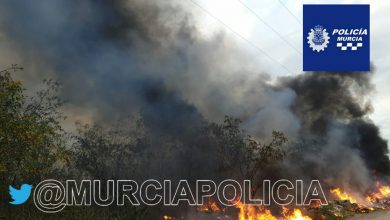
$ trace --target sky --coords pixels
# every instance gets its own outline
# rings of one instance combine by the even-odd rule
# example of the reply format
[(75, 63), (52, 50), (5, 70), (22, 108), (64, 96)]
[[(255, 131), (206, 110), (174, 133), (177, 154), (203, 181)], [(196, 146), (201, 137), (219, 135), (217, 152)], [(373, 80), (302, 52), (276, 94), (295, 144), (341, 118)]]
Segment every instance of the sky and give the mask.
[[(371, 16), (371, 46), (371, 61), (375, 66), (376, 70), (373, 74), (373, 82), (376, 87), (375, 91), (372, 97), (372, 102), (374, 109), (371, 115), (371, 119), (381, 128), (381, 133), (386, 139), (390, 140), (390, 119), (389, 115), (390, 107), (390, 99), (388, 95), (390, 92), (389, 82), (390, 83), (390, 56), (388, 52), (390, 49), (390, 43), (387, 39), (390, 33), (389, 27), (390, 23), (390, 3), (383, 1), (351, 0), (347, 1), (333, 0), (306, 0), (302, 1), (286, 0), (264, 0), (260, 1), (250, 0), (215, 0), (211, 1), (203, 0), (187, 0), (182, 4), (187, 4), (197, 18), (199, 28), (205, 37), (209, 37), (217, 33), (222, 30), (232, 35), (240, 46), (250, 54), (254, 64), (268, 69), (268, 73), (274, 78), (286, 75), (302, 74), (302, 24), (303, 4), (370, 4)], [(256, 49), (245, 40), (242, 37), (250, 41), (257, 47), (261, 49), (264, 53)], [(267, 53), (272, 59), (263, 54)], [(284, 65), (286, 68), (281, 67), (280, 63)], [(244, 6), (250, 7), (250, 10)], [(203, 9), (198, 6), (199, 4)]]

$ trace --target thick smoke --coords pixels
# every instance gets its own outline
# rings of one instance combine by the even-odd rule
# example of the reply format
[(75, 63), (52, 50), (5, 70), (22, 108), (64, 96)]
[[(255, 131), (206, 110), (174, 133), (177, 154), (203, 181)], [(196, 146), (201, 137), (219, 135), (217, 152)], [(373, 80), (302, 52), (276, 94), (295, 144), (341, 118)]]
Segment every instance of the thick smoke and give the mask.
[(356, 72), (344, 73), (335, 73), (319, 72), (306, 74), (293, 78), (285, 79), (281, 84), (282, 88), (289, 87), (295, 92), (296, 96), (291, 110), (299, 119), (301, 123), (300, 136), (300, 143), (296, 143), (302, 146), (300, 154), (302, 161), (291, 161), (298, 165), (298, 170), (304, 170), (304, 175), (322, 179), (332, 186), (343, 186), (350, 189), (363, 190), (372, 184), (374, 172), (378, 175), (385, 176), (389, 174), (390, 167), (387, 142), (380, 135), (378, 127), (367, 117), (372, 109), (368, 99), (374, 87), (370, 82), (371, 73)]
[[(285, 91), (286, 95), (272, 92), (265, 83), (266, 76), (260, 73), (264, 71), (259, 69), (257, 73), (248, 73), (247, 67), (251, 66), (246, 59), (246, 55), (238, 49), (233, 41), (221, 33), (213, 38), (206, 40), (199, 36), (189, 16), (184, 9), (173, 2), (165, 3), (157, 1), (82, 1), (44, 1), (40, 5), (21, 1), (4, 1), (1, 6), (1, 28), (8, 41), (12, 42), (10, 47), (18, 52), (20, 63), (27, 69), (32, 69), (32, 76), (28, 75), (22, 78), (29, 80), (40, 78), (47, 72), (51, 72), (64, 86), (62, 97), (73, 105), (69, 107), (80, 111), (69, 111), (74, 117), (75, 112), (88, 115), (93, 114), (93, 118), (100, 120), (111, 120), (119, 115), (146, 108), (150, 110), (154, 106), (149, 106), (151, 94), (157, 91), (168, 101), (167, 96), (174, 98), (173, 103), (181, 99), (183, 104), (195, 106), (202, 116), (211, 120), (221, 120), (225, 114), (232, 115), (248, 121), (248, 125), (257, 135), (268, 136), (273, 128), (259, 130), (255, 124), (248, 119), (261, 109), (265, 109), (256, 118), (266, 125), (271, 125), (277, 123), (278, 129), (288, 132), (299, 123), (289, 115), (278, 121), (268, 106), (274, 109), (288, 107), (285, 100), (294, 95), (289, 91)], [(170, 114), (174, 116), (178, 113), (171, 109)]]
[(221, 33), (207, 40), (200, 36), (188, 10), (176, 1), (112, 0), (66, 0), (45, 0), (38, 3), (30, 1), (7, 0), (0, 3), (0, 29), (11, 49), (1, 52), (2, 57), (12, 50), (16, 53), (21, 65), (25, 67), (31, 75), (18, 76), (33, 86), (36, 80), (45, 77), (54, 77), (64, 84), (61, 97), (69, 101), (66, 111), (71, 118), (91, 117), (93, 121), (108, 123), (125, 115), (140, 112), (155, 142), (150, 144), (156, 152), (160, 143), (168, 141), (174, 143), (172, 160), (166, 161), (153, 161), (160, 168), (164, 165), (164, 175), (171, 177), (215, 177), (211, 169), (216, 154), (208, 141), (201, 138), (203, 123), (221, 121), (226, 114), (242, 119), (244, 128), (257, 139), (269, 137), (272, 130), (279, 130), (287, 135), (295, 150), (286, 162), (286, 169), (280, 175), (290, 175), (294, 178), (319, 178), (329, 186), (341, 185), (363, 191), (371, 184), (373, 171), (385, 176), (390, 170), (387, 142), (380, 137), (378, 127), (367, 117), (372, 109), (368, 99), (374, 86), (370, 82), (370, 73), (311, 73), (278, 80), (277, 86), (269, 84), (264, 70), (250, 70), (246, 56), (229, 37)]

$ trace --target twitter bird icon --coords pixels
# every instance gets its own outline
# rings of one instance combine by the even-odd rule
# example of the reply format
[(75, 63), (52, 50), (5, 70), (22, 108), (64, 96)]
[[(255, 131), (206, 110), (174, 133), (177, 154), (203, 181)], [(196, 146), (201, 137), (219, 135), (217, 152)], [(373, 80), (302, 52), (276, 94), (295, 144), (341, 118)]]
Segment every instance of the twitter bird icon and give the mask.
[(9, 186), (9, 193), (14, 201), (10, 202), (10, 204), (17, 205), (18, 205), (22, 204), (26, 202), (30, 196), (32, 188), (32, 185), (26, 184), (22, 184), (20, 190), (16, 189), (10, 185)]

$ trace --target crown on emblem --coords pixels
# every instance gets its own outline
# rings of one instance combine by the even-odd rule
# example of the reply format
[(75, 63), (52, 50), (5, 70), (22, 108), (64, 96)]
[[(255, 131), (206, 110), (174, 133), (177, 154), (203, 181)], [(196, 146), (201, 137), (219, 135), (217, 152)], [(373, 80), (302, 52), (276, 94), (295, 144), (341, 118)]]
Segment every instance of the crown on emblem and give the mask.
[(317, 25), (314, 27), (314, 31), (318, 32), (322, 32), (323, 31), (323, 27), (321, 25)]

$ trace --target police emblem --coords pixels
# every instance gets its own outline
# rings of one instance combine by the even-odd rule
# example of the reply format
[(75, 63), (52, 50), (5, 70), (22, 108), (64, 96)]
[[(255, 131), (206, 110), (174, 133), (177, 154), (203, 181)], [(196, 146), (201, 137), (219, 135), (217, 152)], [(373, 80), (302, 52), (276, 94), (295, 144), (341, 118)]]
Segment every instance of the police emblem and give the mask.
[(328, 44), (330, 38), (328, 32), (322, 26), (318, 25), (317, 25), (309, 32), (309, 36), (307, 37), (310, 48), (312, 48), (313, 51), (318, 51), (316, 52), (324, 51)]

